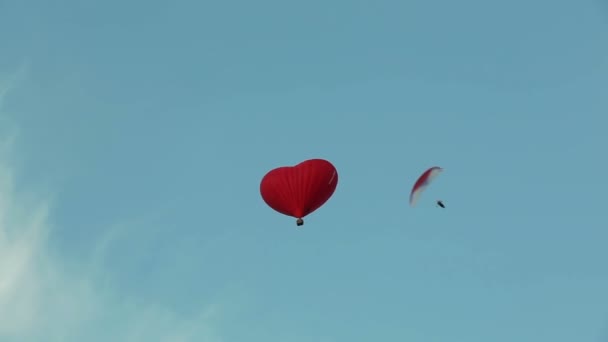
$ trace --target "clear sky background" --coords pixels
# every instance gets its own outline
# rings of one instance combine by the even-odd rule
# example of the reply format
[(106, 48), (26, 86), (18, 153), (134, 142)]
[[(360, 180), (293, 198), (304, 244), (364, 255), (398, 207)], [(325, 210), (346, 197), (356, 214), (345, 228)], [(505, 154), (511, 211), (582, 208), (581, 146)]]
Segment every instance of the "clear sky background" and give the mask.
[[(441, 1), (343, 0), (271, 1), (1, 0), (0, 11), (0, 341), (42, 341), (365, 342), (370, 341), (449, 342), (608, 342), (608, 227), (606, 193), (608, 189), (608, 4), (598, 1), (579, 0)], [(259, 196), (259, 181), (270, 169), (311, 158), (327, 158), (337, 167), (340, 179), (335, 195), (297, 230), (294, 219), (275, 212)], [(435, 165), (446, 168), (412, 209), (407, 205), (410, 188), (422, 171)], [(447, 209), (436, 208), (434, 200), (443, 199)]]

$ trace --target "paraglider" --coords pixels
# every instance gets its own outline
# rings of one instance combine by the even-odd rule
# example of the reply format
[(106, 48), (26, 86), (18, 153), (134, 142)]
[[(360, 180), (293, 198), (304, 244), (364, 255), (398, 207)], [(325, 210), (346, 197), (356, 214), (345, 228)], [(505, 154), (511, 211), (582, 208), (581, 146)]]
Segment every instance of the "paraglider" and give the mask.
[(310, 159), (293, 166), (282, 166), (269, 171), (262, 179), (260, 185), (260, 194), (267, 205), (279, 213), (296, 218), (296, 225), (301, 227), (304, 223), (303, 218), (315, 211), (325, 204), (334, 193), (338, 182), (338, 174), (336, 168), (329, 161), (322, 159)]
[[(429, 185), (443, 170), (441, 167), (435, 166), (428, 169), (418, 178), (413, 187), (411, 191), (409, 201), (411, 207), (415, 206), (422, 193)], [(442, 201), (438, 201), (437, 204), (444, 208)]]

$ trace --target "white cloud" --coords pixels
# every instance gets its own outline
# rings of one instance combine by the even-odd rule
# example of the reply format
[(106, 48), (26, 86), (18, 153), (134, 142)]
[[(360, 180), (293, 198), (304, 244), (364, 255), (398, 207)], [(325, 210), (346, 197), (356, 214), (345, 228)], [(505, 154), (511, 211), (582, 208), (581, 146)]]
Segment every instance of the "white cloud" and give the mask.
[[(15, 341), (88, 341), (169, 341), (173, 342), (190, 341), (215, 342), (223, 341), (213, 332), (214, 321), (220, 313), (217, 306), (204, 307), (194, 316), (179, 315), (170, 309), (149, 302), (141, 303), (122, 295), (104, 279), (104, 247), (115, 240), (128, 237), (117, 236), (101, 241), (91, 263), (84, 260), (76, 265), (53, 251), (49, 238), (54, 232), (48, 214), (52, 209), (50, 200), (24, 188), (18, 182), (11, 156), (15, 149), (16, 134), (0, 137), (0, 340), (8, 342)], [(0, 117), (4, 116), (2, 106), (8, 94), (25, 74), (26, 68), (21, 68), (15, 77), (0, 79)]]
[(16, 71), (11, 73), (8, 75), (4, 75), (0, 74), (0, 110), (2, 110), (4, 100), (9, 92), (17, 86), (21, 81), (25, 79), (29, 71), (29, 63), (23, 62), (17, 69)]

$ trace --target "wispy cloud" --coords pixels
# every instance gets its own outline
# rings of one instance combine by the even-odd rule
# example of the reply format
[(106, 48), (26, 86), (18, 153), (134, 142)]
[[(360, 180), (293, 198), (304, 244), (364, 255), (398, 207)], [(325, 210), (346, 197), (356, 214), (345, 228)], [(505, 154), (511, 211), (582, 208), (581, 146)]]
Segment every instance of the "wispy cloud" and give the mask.
[[(98, 251), (90, 262), (84, 261), (77, 265), (55, 253), (49, 239), (53, 232), (53, 226), (49, 218), (53, 202), (19, 183), (19, 178), (11, 158), (14, 151), (17, 136), (15, 133), (0, 137), (0, 341), (89, 341), (192, 341), (215, 342), (223, 341), (214, 332), (214, 321), (220, 313), (217, 306), (212, 305), (201, 309), (199, 313), (192, 315), (182, 315), (155, 302), (138, 302), (124, 295), (101, 279), (104, 273), (104, 246), (124, 237), (116, 236), (100, 241)], [(2, 105), (9, 94), (27, 72), (25, 67), (9, 77), (0, 78), (0, 117), (4, 116)]]
[(26, 61), (22, 62), (16, 70), (6, 75), (0, 73), (0, 109), (1, 111), (4, 104), (4, 100), (9, 92), (18, 86), (20, 82), (24, 80), (28, 76), (29, 68), (30, 64)]

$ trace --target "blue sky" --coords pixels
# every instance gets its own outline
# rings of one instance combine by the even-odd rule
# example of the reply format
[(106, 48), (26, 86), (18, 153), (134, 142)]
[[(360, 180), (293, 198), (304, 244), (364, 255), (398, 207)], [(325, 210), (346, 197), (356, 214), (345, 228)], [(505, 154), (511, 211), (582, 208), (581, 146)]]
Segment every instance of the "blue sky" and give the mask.
[[(511, 341), (608, 341), (608, 299), (606, 190), (608, 131), (608, 5), (599, 1), (530, 0), (494, 1), (378, 1), (312, 0), (304, 2), (258, 1), (78, 1), (6, 0), (0, 2), (0, 332), (1, 341), (202, 341), (206, 342)], [(297, 230), (293, 219), (271, 211), (259, 196), (259, 181), (270, 169), (311, 158), (327, 158), (337, 167), (340, 178), (335, 195)], [(445, 169), (413, 209), (408, 206), (409, 191), (418, 174), (434, 164)], [(445, 211), (433, 206), (438, 197), (445, 201)]]

